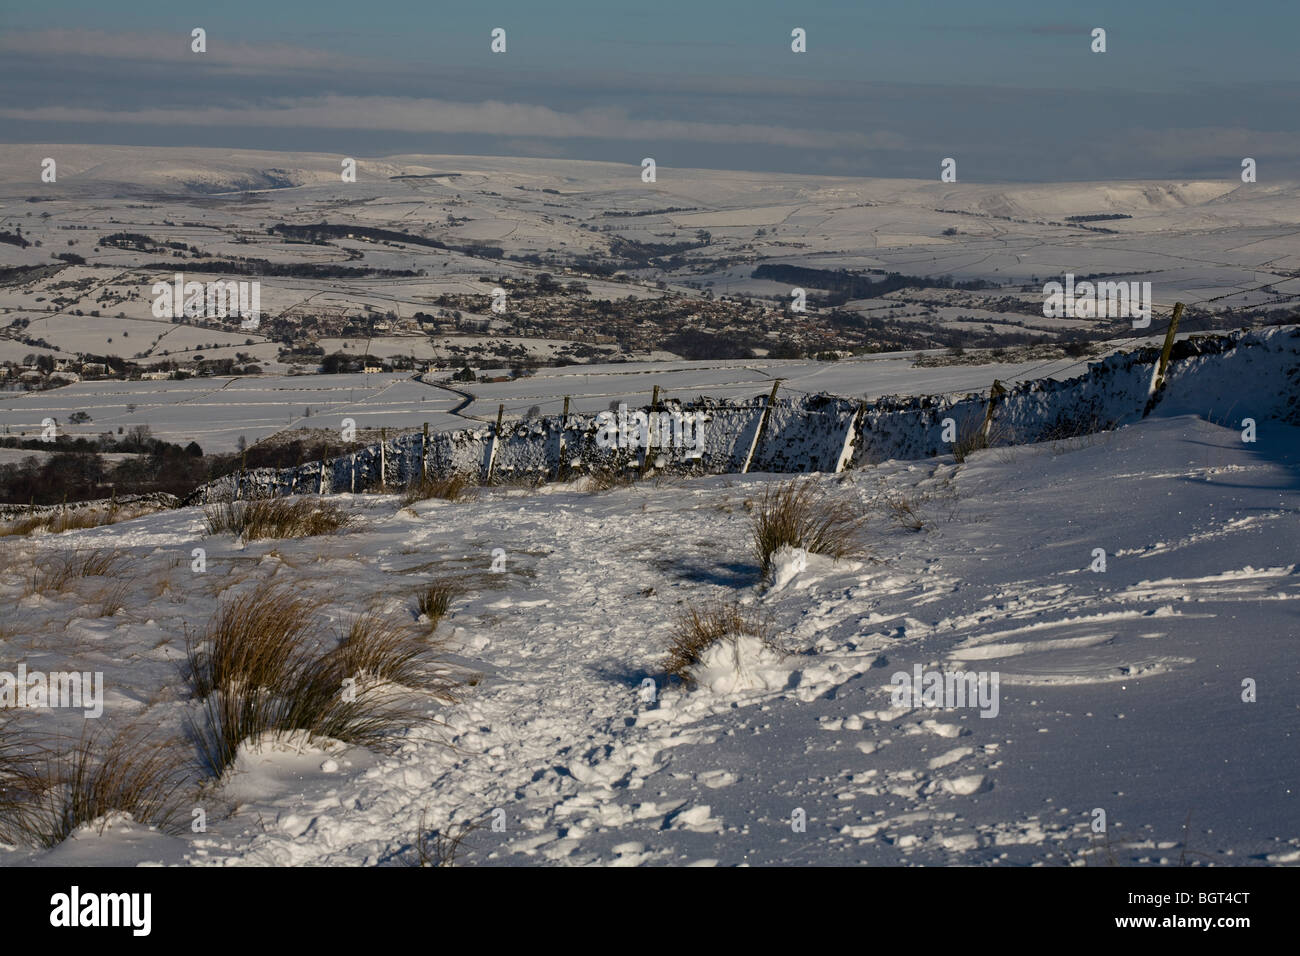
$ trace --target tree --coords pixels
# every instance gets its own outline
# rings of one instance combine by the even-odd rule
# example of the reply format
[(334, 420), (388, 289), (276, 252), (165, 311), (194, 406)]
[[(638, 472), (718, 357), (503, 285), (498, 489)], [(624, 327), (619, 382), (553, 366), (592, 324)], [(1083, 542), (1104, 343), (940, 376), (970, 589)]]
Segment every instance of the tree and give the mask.
[(140, 452), (145, 452), (152, 441), (151, 427), (147, 424), (133, 425), (125, 435), (125, 443)]

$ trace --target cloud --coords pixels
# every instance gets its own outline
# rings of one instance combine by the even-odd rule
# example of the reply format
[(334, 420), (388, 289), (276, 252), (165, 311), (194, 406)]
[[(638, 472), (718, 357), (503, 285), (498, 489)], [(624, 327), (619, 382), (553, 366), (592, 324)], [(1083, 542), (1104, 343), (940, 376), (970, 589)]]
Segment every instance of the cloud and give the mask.
[(598, 107), (566, 112), (542, 106), (494, 101), (464, 103), (422, 98), (329, 96), (291, 99), (241, 108), (218, 107), (197, 109), (157, 108), (110, 110), (82, 107), (0, 108), (0, 117), (13, 121), (126, 124), (183, 127), (260, 127), (486, 135), (550, 139), (609, 139), (650, 143), (666, 141), (768, 145), (813, 150), (842, 149), (903, 149), (905, 137), (893, 131), (822, 130), (753, 123), (733, 124), (631, 117), (623, 107)]
[(335, 70), (373, 65), (374, 61), (340, 55), (334, 52), (280, 44), (254, 44), (230, 41), (219, 33), (208, 33), (205, 53), (192, 53), (190, 33), (147, 34), (143, 33), (114, 33), (84, 30), (49, 30), (0, 35), (0, 53), (62, 60), (95, 58), (154, 63), (184, 62), (192, 65), (238, 72), (264, 72), (306, 70)]

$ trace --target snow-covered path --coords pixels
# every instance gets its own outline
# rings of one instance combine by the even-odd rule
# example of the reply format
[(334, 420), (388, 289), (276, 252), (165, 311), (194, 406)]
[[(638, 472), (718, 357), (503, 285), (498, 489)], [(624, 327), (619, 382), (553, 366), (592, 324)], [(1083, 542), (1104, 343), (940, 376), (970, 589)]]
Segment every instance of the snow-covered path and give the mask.
[[(170, 839), (127, 826), (77, 838), (41, 858), (48, 862), (162, 861), (231, 864), (375, 864), (409, 859), (423, 813), (427, 830), (477, 820), (459, 855), (470, 863), (1044, 863), (1134, 861), (1300, 861), (1300, 809), (1296, 808), (1299, 701), (1300, 430), (1263, 422), (1257, 443), (1191, 416), (1158, 420), (1073, 442), (981, 452), (960, 468), (942, 460), (901, 463), (814, 479), (869, 511), (869, 559), (836, 563), (814, 556), (790, 582), (763, 593), (750, 549), (747, 503), (784, 476), (755, 475), (652, 482), (590, 496), (564, 485), (534, 493), (495, 491), (474, 502), (425, 502), (400, 512), (394, 498), (345, 498), (366, 509), (360, 526), (336, 537), (239, 545), (209, 538), (209, 580), (200, 587), (185, 566), (164, 572), (174, 593), (138, 610), (97, 646), (164, 645), (116, 676), (133, 712), (166, 723), (184, 706), (182, 689), (166, 699), (183, 622), (203, 621), (221, 589), (247, 576), (273, 576), (328, 598), (340, 616), (382, 595), (387, 611), (402, 614), (413, 585), (432, 576), (460, 575), (471, 589), (440, 627), (455, 662), (480, 675), (441, 716), (446, 725), (411, 733), (395, 755), (341, 754), (264, 753), (219, 792), (239, 808), (198, 835)], [(740, 598), (765, 615), (797, 653), (762, 675), (770, 687), (734, 693), (664, 686), (660, 666), (672, 620), (682, 607), (715, 597)], [(984, 720), (975, 709), (910, 711), (890, 704), (889, 679), (912, 668), (998, 672), (998, 715)], [(118, 546), (157, 568), (197, 543), (198, 512), (187, 510), (78, 534), (83, 545)], [(912, 532), (890, 519), (887, 501), (906, 496), (918, 503), (926, 527)], [(67, 607), (27, 598), (30, 620), (67, 621)], [(1096, 807), (1106, 811), (1108, 836), (1089, 834)], [(657, 701), (642, 699), (644, 678), (658, 679)], [(1242, 702), (1244, 679), (1256, 682), (1257, 703)], [(505, 571), (490, 571), (495, 548), (505, 550)], [(1092, 571), (1098, 547), (1106, 552), (1105, 572)]]

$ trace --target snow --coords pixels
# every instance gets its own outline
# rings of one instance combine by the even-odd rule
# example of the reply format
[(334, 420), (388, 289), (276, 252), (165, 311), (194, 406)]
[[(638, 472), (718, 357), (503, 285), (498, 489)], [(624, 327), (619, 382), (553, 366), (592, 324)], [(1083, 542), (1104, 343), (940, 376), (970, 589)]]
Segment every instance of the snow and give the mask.
[[(208, 618), (221, 596), (270, 578), (320, 598), (336, 624), (377, 599), (385, 613), (413, 620), (409, 591), (434, 575), (459, 575), (471, 587), (441, 626), (445, 655), (467, 680), (455, 705), (429, 704), (443, 724), (402, 732), (391, 755), (330, 743), (246, 744), (234, 775), (200, 802), (208, 811), (208, 832), (170, 838), (122, 820), (85, 831), (53, 851), (0, 850), (4, 863), (381, 864), (409, 858), (422, 812), (430, 829), (472, 819), (484, 824), (462, 844), (462, 862), (580, 864), (900, 863), (1047, 864), (1082, 860), (1093, 807), (1104, 807), (1122, 860), (1147, 863), (1169, 858), (1190, 810), (1189, 846), (1207, 862), (1290, 861), (1300, 847), (1300, 819), (1291, 775), (1298, 673), (1294, 653), (1300, 428), (1270, 422), (1256, 445), (1198, 416), (1154, 418), (1085, 440), (977, 452), (961, 467), (946, 459), (894, 462), (811, 480), (869, 513), (866, 561), (782, 555), (773, 587), (759, 583), (745, 506), (781, 475), (670, 478), (594, 495), (560, 484), (534, 493), (494, 490), (471, 502), (426, 501), (404, 510), (392, 496), (338, 497), (362, 518), (353, 530), (310, 540), (247, 543), (202, 536), (201, 513), (192, 507), (62, 536), (7, 540), (0, 596), (17, 604), (2, 646), (6, 660), (105, 672), (107, 724), (139, 719), (176, 730), (188, 703), (175, 675), (187, 631)], [(683, 604), (737, 598), (767, 613), (792, 654), (781, 657), (749, 635), (717, 648), (700, 664), (695, 687), (665, 682), (660, 667), (674, 615)], [(68, 593), (20, 598), (25, 570), (41, 556), (70, 547), (112, 547), (131, 559), (127, 607), (112, 619), (96, 618), (93, 606), (106, 581), (85, 578)], [(914, 667), (1000, 671), (1000, 714), (989, 720), (972, 711), (893, 708), (888, 677)], [(930, 496), (929, 524), (919, 533), (894, 526), (882, 505), (897, 495)], [(74, 733), (81, 719), (52, 711), (21, 714), (28, 726)], [(189, 551), (207, 548), (207, 574), (190, 572)], [(1258, 681), (1258, 703), (1242, 702), (1242, 679)], [(1109, 555), (1105, 573), (1088, 570), (1096, 547)], [(488, 570), (495, 547), (508, 554), (504, 573)], [(794, 809), (807, 812), (806, 833), (791, 829)], [(656, 679), (655, 700), (642, 699), (643, 678)], [(505, 831), (490, 828), (493, 810), (504, 810)]]

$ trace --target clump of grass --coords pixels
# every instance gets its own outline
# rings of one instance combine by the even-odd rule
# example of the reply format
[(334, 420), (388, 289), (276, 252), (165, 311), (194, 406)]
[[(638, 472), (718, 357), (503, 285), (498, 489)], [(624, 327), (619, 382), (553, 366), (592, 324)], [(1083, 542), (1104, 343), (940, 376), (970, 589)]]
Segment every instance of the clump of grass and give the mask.
[(621, 468), (616, 465), (593, 467), (587, 474), (585, 488), (589, 493), (597, 493), (632, 485), (636, 477), (636, 469), (630, 466)]
[(81, 530), (110, 525), (151, 513), (152, 508), (120, 508), (115, 506), (106, 508), (79, 508), (67, 511), (53, 511), (26, 517), (0, 525), (0, 536), (27, 536), (38, 530), (60, 533), (72, 530)]
[(918, 532), (924, 529), (928, 520), (921, 510), (923, 499), (919, 497), (911, 498), (904, 496), (887, 500), (887, 507), (891, 517), (896, 524), (905, 529)]
[(769, 624), (733, 602), (716, 602), (698, 606), (688, 606), (679, 614), (670, 637), (668, 653), (664, 663), (664, 672), (689, 683), (692, 679), (690, 669), (699, 663), (707, 649), (720, 641), (734, 640), (742, 635), (756, 636), (764, 643), (774, 647)]
[(453, 867), (462, 844), (470, 833), (480, 828), (479, 824), (473, 821), (466, 822), (457, 827), (450, 824), (445, 829), (429, 832), (426, 821), (426, 812), (422, 810), (419, 823), (419, 829), (413, 845), (415, 852), (415, 860), (409, 865), (423, 867)]
[(99, 597), (100, 603), (99, 613), (101, 617), (112, 617), (125, 607), (129, 589), (128, 585), (124, 582), (119, 582), (103, 591)]
[(370, 612), (356, 618), (335, 648), (324, 650), (309, 638), (311, 604), (273, 585), (263, 585), (244, 597), (222, 605), (203, 637), (190, 642), (188, 650), (190, 681), (203, 706), (189, 725), (205, 766), (218, 778), (233, 763), (243, 742), (268, 734), (278, 737), (302, 732), (308, 740), (327, 738), (368, 746), (381, 746), (392, 730), (428, 718), (411, 712), (402, 702), (401, 686), (418, 687), (450, 701), (450, 683), (435, 675), (424, 656), (425, 648), (399, 627)]
[(759, 501), (754, 505), (751, 516), (755, 552), (764, 578), (770, 574), (773, 554), (784, 545), (839, 559), (860, 551), (858, 536), (867, 518), (857, 514), (848, 503), (828, 500), (811, 481), (796, 479), (786, 483), (768, 487)]
[(416, 596), (416, 606), (419, 614), (428, 618), (430, 629), (435, 629), (441, 620), (449, 612), (452, 601), (464, 592), (464, 588), (456, 582), (448, 580), (441, 580), (422, 586)]
[(214, 615), (203, 636), (187, 640), (188, 675), (196, 694), (204, 698), (216, 690), (240, 687), (279, 687), (285, 682), (301, 652), (311, 625), (311, 612), (316, 609), (316, 603), (282, 588), (265, 584), (223, 603)]
[(0, 842), (12, 845), (30, 841), (29, 835), (35, 823), (34, 815), (39, 805), (38, 800), (44, 792), (32, 745), (19, 739), (13, 729), (13, 722), (0, 716)]
[(402, 501), (403, 505), (410, 505), (418, 501), (433, 499), (457, 501), (467, 496), (471, 487), (470, 478), (458, 473), (454, 473), (442, 478), (426, 477), (412, 480), (407, 486), (403, 494)]
[(424, 658), (426, 646), (414, 640), (408, 628), (373, 611), (369, 611), (353, 619), (346, 634), (332, 653), (332, 662), (340, 672), (357, 677), (365, 676), (407, 686), (415, 687), (428, 685), (428, 671)]
[(104, 743), (100, 734), (87, 733), (68, 750), (58, 752), (45, 751), (43, 764), (32, 758), (18, 774), (10, 797), (0, 809), (4, 839), (48, 848), (58, 845), (81, 827), (98, 821), (101, 834), (112, 813), (128, 813), (134, 822), (176, 834), (181, 831), (190, 772), (185, 756), (168, 741), (154, 740), (146, 733), (129, 730)]
[(124, 558), (116, 552), (107, 550), (97, 550), (85, 551), (79, 550), (54, 556), (40, 564), (34, 574), (30, 591), (42, 594), (62, 591), (77, 578), (114, 575)]
[(334, 503), (310, 499), (263, 498), (244, 501), (222, 501), (207, 505), (204, 510), (208, 534), (232, 533), (249, 540), (309, 537), (332, 533), (350, 524), (354, 517)]

